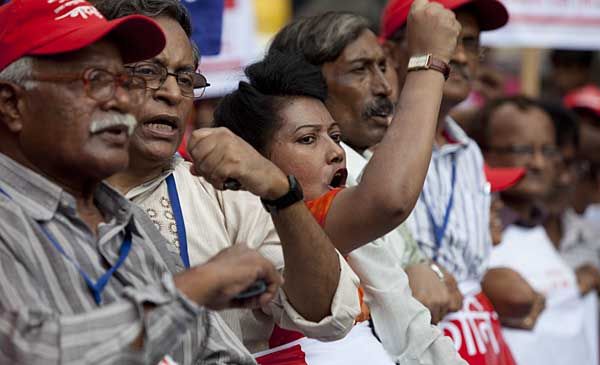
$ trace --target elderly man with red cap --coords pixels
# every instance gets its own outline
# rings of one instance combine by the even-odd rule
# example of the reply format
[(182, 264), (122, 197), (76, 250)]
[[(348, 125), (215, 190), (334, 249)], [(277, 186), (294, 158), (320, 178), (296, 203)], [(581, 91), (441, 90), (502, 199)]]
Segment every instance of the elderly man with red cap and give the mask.
[[(434, 261), (448, 269), (455, 277), (464, 296), (464, 303), (461, 311), (449, 315), (439, 324), (454, 340), (461, 355), (471, 364), (514, 364), (512, 356), (503, 339), (496, 313), (481, 291), (480, 283), (492, 248), (489, 226), (490, 201), (489, 186), (484, 175), (482, 154), (476, 143), (468, 137), (455, 121), (448, 116), (448, 112), (467, 97), (471, 89), (471, 80), (478, 66), (480, 55), (479, 32), (499, 28), (508, 22), (508, 14), (504, 6), (497, 0), (442, 0), (438, 2), (454, 12), (462, 28), (457, 47), (450, 61), (449, 75), (444, 88), (431, 162), (422, 193), (408, 222), (414, 236), (423, 252)], [(398, 72), (399, 86), (403, 85), (408, 70), (436, 68), (438, 63), (435, 56), (411, 57), (407, 50), (406, 20), (412, 0), (394, 0), (389, 3), (383, 12), (381, 33), (386, 51)]]
[[(253, 364), (254, 360), (219, 317), (206, 309), (219, 309), (237, 305), (257, 307), (270, 301), (282, 280), (272, 264), (255, 252), (241, 246), (223, 251), (207, 263), (172, 276), (167, 268), (175, 266), (167, 249), (167, 243), (145, 213), (101, 181), (125, 168), (129, 162), (128, 145), (137, 120), (131, 115), (147, 95), (145, 79), (126, 74), (123, 64), (144, 60), (159, 54), (165, 45), (165, 35), (155, 21), (137, 14), (108, 22), (96, 8), (82, 0), (14, 0), (0, 7), (0, 341), (0, 364), (154, 364), (158, 363), (203, 364)], [(260, 296), (245, 300), (234, 297), (260, 279), (267, 283), (267, 291)]]

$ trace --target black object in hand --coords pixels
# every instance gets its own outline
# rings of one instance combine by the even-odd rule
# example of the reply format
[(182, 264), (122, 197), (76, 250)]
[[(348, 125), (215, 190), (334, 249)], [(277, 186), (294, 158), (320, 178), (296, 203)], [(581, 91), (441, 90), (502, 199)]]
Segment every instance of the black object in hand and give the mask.
[(260, 295), (266, 291), (267, 287), (266, 282), (261, 279), (256, 281), (246, 289), (240, 293), (235, 296), (234, 298), (238, 300), (243, 300), (251, 298)]
[(223, 184), (223, 190), (231, 190), (236, 191), (241, 189), (241, 184), (237, 180), (232, 178), (228, 178)]

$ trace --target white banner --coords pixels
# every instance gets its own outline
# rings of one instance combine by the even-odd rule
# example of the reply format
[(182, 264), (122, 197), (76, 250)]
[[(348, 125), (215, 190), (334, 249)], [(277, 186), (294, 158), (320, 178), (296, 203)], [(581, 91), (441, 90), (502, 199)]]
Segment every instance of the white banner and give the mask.
[(508, 9), (510, 16), (509, 23), (504, 27), (495, 31), (482, 33), (482, 42), (486, 45), (500, 47), (530, 47), (576, 49), (600, 49), (600, 0), (501, 0)]

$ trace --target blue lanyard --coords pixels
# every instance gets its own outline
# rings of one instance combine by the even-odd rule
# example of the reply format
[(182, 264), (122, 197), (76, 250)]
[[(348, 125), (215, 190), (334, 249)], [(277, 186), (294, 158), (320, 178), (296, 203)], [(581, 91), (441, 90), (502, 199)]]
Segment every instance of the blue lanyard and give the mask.
[(423, 190), (422, 194), (423, 202), (427, 210), (428, 216), (434, 232), (435, 248), (432, 259), (433, 261), (437, 260), (439, 251), (442, 245), (442, 242), (449, 223), (449, 219), (454, 203), (454, 196), (456, 181), (456, 162), (454, 158), (452, 160), (451, 183), (451, 187), (450, 196), (445, 211), (444, 217), (441, 225), (436, 222), (433, 211)]
[(179, 245), (180, 256), (182, 260), (185, 267), (190, 269), (189, 254), (188, 256), (187, 239), (185, 225), (181, 208), (180, 200), (179, 200), (177, 188), (173, 174), (171, 174), (166, 178), (168, 193), (177, 229), (177, 234)]
[[(60, 253), (70, 262), (76, 267), (81, 276), (82, 276), (93, 296), (96, 304), (100, 305), (102, 300), (101, 296), (104, 289), (112, 276), (124, 263), (131, 249), (132, 243), (132, 235), (130, 229), (126, 229), (125, 238), (119, 250), (119, 257), (115, 265), (109, 268), (109, 270), (100, 277), (97, 282), (94, 282), (84, 270), (65, 252), (63, 248), (49, 231), (38, 222), (38, 225), (44, 234), (56, 249)], [(11, 199), (10, 195), (0, 188), (0, 192), (10, 199)]]

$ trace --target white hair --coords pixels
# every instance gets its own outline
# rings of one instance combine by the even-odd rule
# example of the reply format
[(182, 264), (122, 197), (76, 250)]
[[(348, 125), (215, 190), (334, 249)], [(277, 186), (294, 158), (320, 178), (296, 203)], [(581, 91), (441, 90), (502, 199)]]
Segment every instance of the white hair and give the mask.
[(22, 86), (28, 89), (34, 87), (36, 83), (31, 79), (33, 68), (33, 57), (23, 57), (13, 62), (8, 66), (4, 70), (0, 71), (0, 80), (9, 81)]

